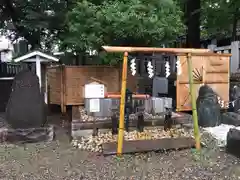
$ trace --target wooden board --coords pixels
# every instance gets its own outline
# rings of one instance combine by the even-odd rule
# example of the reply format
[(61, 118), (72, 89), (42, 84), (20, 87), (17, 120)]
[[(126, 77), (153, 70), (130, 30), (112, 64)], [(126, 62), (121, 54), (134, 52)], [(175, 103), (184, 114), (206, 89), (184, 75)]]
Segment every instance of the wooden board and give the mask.
[[(194, 78), (194, 87), (197, 98), (199, 89), (203, 84), (209, 85), (215, 92), (225, 103), (225, 106), (229, 101), (229, 65), (230, 57), (228, 56), (222, 55), (212, 55), (192, 56), (192, 66)], [(178, 56), (181, 64), (182, 73), (177, 76), (176, 92), (177, 94), (177, 111), (187, 111), (191, 110), (191, 100), (189, 90), (189, 82), (188, 67), (187, 60), (186, 56)], [(226, 108), (227, 106), (223, 107)]]
[[(94, 121), (85, 122), (77, 121), (72, 121), (72, 129), (75, 130), (82, 130), (93, 129), (94, 127), (98, 129), (111, 129), (112, 127), (112, 123), (111, 119), (106, 119), (108, 120), (99, 120), (94, 122)], [(164, 124), (164, 119), (160, 119), (152, 120), (154, 119), (149, 119), (144, 121), (144, 126), (163, 126)], [(137, 120), (130, 120), (129, 123), (129, 127), (137, 127)]]
[[(151, 151), (171, 150), (182, 149), (189, 148), (193, 148), (195, 144), (195, 142), (193, 138), (163, 138), (165, 139), (147, 140), (125, 141), (124, 140), (123, 147), (123, 154), (130, 153), (148, 152)], [(103, 149), (103, 154), (106, 155), (113, 155), (117, 154), (116, 149), (117, 151), (117, 142), (112, 142), (110, 143), (105, 143), (102, 145)]]
[[(178, 84), (177, 89), (178, 92), (176, 92), (180, 95), (177, 95), (177, 110), (180, 111), (187, 111), (191, 110), (191, 97), (189, 91), (189, 84)], [(198, 95), (199, 87), (200, 89), (201, 84), (194, 84), (195, 94)]]
[(55, 104), (60, 105), (61, 103), (61, 81), (62, 73), (60, 68), (58, 67), (50, 67), (47, 69), (48, 87), (48, 97), (50, 104)]
[(103, 81), (107, 83), (106, 86), (108, 90), (109, 91), (114, 92), (118, 92), (119, 90), (119, 69), (111, 67), (95, 66), (88, 66), (84, 67), (74, 66), (67, 66), (65, 67), (66, 73), (66, 80), (65, 84), (66, 88), (66, 104), (69, 105), (76, 104), (80, 104), (84, 103), (83, 90), (84, 85), (89, 82), (89, 81), (91, 77), (96, 78)]

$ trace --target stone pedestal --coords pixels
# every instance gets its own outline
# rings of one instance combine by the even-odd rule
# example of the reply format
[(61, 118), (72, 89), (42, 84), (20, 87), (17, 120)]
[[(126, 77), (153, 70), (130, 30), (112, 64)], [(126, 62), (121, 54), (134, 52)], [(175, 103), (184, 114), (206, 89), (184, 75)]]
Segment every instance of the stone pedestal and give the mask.
[(0, 142), (17, 143), (33, 143), (45, 141), (51, 141), (53, 140), (55, 135), (55, 131), (53, 126), (48, 126), (44, 127), (37, 128), (21, 129), (14, 129), (3, 127), (5, 128), (0, 128)]

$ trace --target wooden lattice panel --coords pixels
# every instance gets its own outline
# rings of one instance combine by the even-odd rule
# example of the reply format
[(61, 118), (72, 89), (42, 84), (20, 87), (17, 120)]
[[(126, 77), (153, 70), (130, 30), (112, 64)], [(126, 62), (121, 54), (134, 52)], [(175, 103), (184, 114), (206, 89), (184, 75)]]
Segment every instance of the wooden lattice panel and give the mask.
[[(187, 60), (186, 56), (180, 56), (177, 58), (179, 58), (181, 65), (182, 72), (181, 74), (177, 76), (177, 79), (179, 83), (188, 83), (189, 81), (188, 69)], [(192, 67), (193, 71), (196, 72), (198, 71), (202, 77), (203, 75), (203, 68), (204, 62), (205, 60), (203, 56), (195, 56), (193, 57), (192, 58), (192, 62), (193, 60)]]
[[(229, 63), (230, 59), (229, 55), (221, 54), (208, 54), (204, 55), (198, 55), (192, 56), (192, 63), (194, 86), (197, 99), (199, 89), (201, 85), (206, 84), (210, 86), (225, 103), (226, 105), (229, 100)], [(177, 75), (177, 85), (176, 83), (177, 89), (177, 111), (186, 111), (191, 110), (191, 100), (189, 90), (189, 80), (187, 60), (186, 56), (179, 56), (182, 71), (181, 75)]]

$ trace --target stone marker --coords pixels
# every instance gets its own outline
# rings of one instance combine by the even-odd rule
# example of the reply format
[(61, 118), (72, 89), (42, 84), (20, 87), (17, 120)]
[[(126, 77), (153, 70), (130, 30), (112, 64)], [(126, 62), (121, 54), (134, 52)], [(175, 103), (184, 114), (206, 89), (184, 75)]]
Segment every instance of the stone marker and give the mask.
[(34, 73), (28, 70), (24, 70), (17, 74), (13, 82), (12, 89), (6, 110), (6, 120), (9, 125), (14, 129), (19, 129), (34, 128), (38, 128), (42, 126), (46, 121), (46, 115), (43, 96), (40, 91), (39, 84), (39, 80), (38, 76)]
[(227, 143), (226, 148), (227, 152), (233, 155), (234, 155), (239, 158), (240, 156), (240, 131), (236, 129), (232, 128), (231, 128), (228, 133), (227, 136)]
[(197, 99), (197, 105), (198, 121), (199, 125), (203, 127), (213, 127), (218, 125), (221, 123), (221, 119), (220, 106), (218, 102), (217, 96), (215, 92), (212, 89), (212, 88), (206, 85), (203, 85), (199, 90), (199, 95)]
[(231, 112), (225, 112), (227, 113), (223, 113), (222, 116), (221, 123), (224, 124), (232, 125), (236, 126), (240, 126), (240, 115), (239, 113)]
[(231, 111), (238, 112), (240, 108), (240, 89), (239, 85), (230, 85), (230, 101), (234, 103), (231, 103), (229, 104), (230, 108)]

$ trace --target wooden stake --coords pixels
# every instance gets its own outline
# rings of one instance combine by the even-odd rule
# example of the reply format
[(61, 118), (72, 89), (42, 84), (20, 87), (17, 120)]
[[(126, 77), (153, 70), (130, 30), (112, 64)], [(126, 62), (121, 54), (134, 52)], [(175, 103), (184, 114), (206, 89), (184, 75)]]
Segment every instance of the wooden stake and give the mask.
[(124, 54), (123, 63), (122, 72), (121, 95), (120, 112), (119, 126), (118, 133), (118, 142), (117, 151), (117, 155), (120, 156), (122, 155), (123, 146), (124, 134), (124, 122), (125, 110), (124, 112), (125, 106), (125, 101), (126, 91), (127, 73), (128, 54), (126, 51)]
[(196, 149), (199, 150), (201, 149), (200, 141), (200, 137), (198, 123), (198, 117), (196, 107), (196, 98), (193, 80), (192, 68), (191, 53), (188, 53), (187, 56), (188, 69), (189, 79), (189, 86), (191, 98), (192, 109), (192, 113), (194, 126), (194, 135), (196, 143)]

